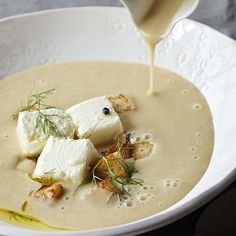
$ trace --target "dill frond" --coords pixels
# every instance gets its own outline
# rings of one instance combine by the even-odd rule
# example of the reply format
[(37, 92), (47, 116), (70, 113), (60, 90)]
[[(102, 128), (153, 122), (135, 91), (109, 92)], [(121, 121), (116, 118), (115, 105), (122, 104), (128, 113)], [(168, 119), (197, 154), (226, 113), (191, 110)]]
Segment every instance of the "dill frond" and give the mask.
[(46, 104), (46, 100), (48, 97), (56, 92), (56, 88), (54, 88), (40, 93), (35, 93), (30, 95), (25, 105), (23, 106), (22, 107), (21, 112), (26, 111), (30, 112), (35, 111), (39, 112), (38, 113), (36, 119), (35, 129), (39, 129), (48, 139), (51, 136), (60, 138), (65, 136), (60, 131), (57, 126), (51, 119), (53, 117), (58, 117), (62, 119), (65, 119), (65, 117), (55, 114), (46, 114), (41, 111), (43, 109), (48, 109), (53, 108), (53, 107)]
[(55, 114), (56, 115), (49, 115), (42, 113), (44, 112), (38, 111), (38, 115), (37, 115), (35, 128), (41, 130), (46, 137), (47, 138), (49, 138), (51, 136), (61, 138), (59, 137), (64, 137), (64, 136), (60, 131), (55, 123), (50, 120), (50, 117), (59, 117), (63, 119), (64, 118), (60, 116)]
[(89, 139), (92, 135), (90, 131), (87, 132), (83, 135), (79, 138), (81, 139)]
[[(117, 189), (117, 184), (120, 184), (122, 188), (123, 192), (125, 190), (125, 186), (128, 185), (142, 185), (143, 181), (144, 180), (135, 179), (133, 178), (133, 174), (138, 173), (138, 172), (135, 166), (135, 163), (129, 163), (125, 160), (118, 157), (119, 158), (116, 158), (108, 160), (104, 157), (103, 158), (104, 160), (108, 169), (109, 176), (114, 184), (114, 188), (115, 186)], [(109, 162), (113, 160), (117, 160), (123, 167), (125, 172), (125, 176), (119, 176), (113, 171), (111, 169)]]
[(116, 194), (113, 192), (112, 192), (107, 200), (107, 202), (105, 203), (109, 204), (113, 197), (115, 197)]
[(102, 180), (102, 179), (95, 175), (95, 171), (99, 164), (101, 163), (102, 159), (100, 159), (96, 164), (89, 172), (86, 176), (81, 182), (81, 183), (78, 184), (74, 191), (73, 196), (75, 193), (81, 186), (83, 184), (91, 177), (92, 177), (92, 184), (95, 185), (93, 184), (97, 185), (96, 179), (100, 180), (101, 182)]
[(26, 111), (32, 111), (44, 109), (53, 108), (45, 103), (45, 101), (47, 98), (49, 96), (55, 93), (56, 92), (56, 88), (54, 88), (40, 93), (36, 93), (29, 96), (25, 105), (22, 107), (21, 112)]
[[(124, 143), (119, 143), (119, 140), (118, 142), (118, 150), (115, 157), (110, 159), (106, 158), (106, 156), (102, 156), (101, 158), (96, 164), (89, 172), (87, 176), (84, 179), (76, 188), (74, 192), (74, 193), (79, 189), (82, 184), (90, 178), (91, 178), (92, 185), (97, 185), (97, 182), (104, 183), (104, 181), (108, 181), (110, 186), (109, 191), (112, 193), (107, 201), (108, 204), (114, 196), (118, 196), (124, 194), (131, 194), (126, 191), (128, 185), (138, 185), (142, 186), (143, 182), (143, 180), (142, 179), (134, 178), (134, 174), (139, 172), (136, 167), (135, 164), (135, 160), (133, 161), (128, 161), (122, 157), (122, 149), (124, 145)], [(100, 163), (104, 163), (106, 168), (106, 177), (104, 177), (100, 178), (100, 177), (96, 175), (96, 169), (102, 164)], [(120, 175), (114, 171), (111, 165), (113, 161), (117, 161), (118, 164), (122, 167), (124, 171), (124, 175)]]
[(49, 171), (44, 172), (44, 175), (51, 175), (55, 174), (55, 172), (56, 168), (54, 168)]

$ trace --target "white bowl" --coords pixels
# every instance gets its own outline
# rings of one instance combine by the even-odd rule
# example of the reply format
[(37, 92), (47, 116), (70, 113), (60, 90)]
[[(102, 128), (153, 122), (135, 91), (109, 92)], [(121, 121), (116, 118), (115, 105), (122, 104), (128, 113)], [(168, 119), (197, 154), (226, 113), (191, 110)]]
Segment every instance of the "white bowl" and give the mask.
[[(84, 232), (68, 232), (48, 233), (24, 229), (0, 222), (0, 234), (21, 236), (41, 235), (132, 235), (160, 227), (176, 220), (193, 211), (214, 197), (234, 179), (236, 163), (236, 109), (236, 45), (234, 41), (206, 26), (190, 20), (185, 20), (178, 23), (169, 37), (157, 48), (157, 64), (175, 71), (197, 85), (205, 96), (210, 106), (213, 116), (215, 131), (215, 148), (209, 168), (201, 180), (187, 196), (171, 207), (160, 213), (130, 224)], [(133, 61), (147, 63), (148, 54), (144, 44), (125, 9), (106, 7), (92, 7), (88, 8), (79, 8), (55, 10), (23, 15), (9, 18), (0, 21), (0, 78), (19, 71), (43, 64), (75, 60), (108, 60)]]

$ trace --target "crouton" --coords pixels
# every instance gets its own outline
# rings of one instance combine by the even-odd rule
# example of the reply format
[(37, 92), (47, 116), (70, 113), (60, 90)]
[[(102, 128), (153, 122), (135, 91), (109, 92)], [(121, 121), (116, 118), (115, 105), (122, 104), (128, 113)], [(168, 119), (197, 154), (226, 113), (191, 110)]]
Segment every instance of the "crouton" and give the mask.
[[(126, 176), (126, 172), (124, 167), (123, 167), (121, 163), (117, 157), (118, 152), (114, 152), (116, 153), (112, 153), (105, 157), (106, 160), (101, 160), (101, 161), (95, 170), (95, 172), (96, 176), (97, 176), (103, 180), (107, 178), (109, 175), (108, 173), (109, 169), (110, 167), (110, 169), (117, 177), (121, 177), (121, 178)], [(109, 168), (108, 167), (109, 164)]]
[[(127, 159), (132, 157), (132, 148), (130, 144), (128, 143), (124, 143), (121, 148), (120, 153), (119, 151), (120, 156), (119, 157), (123, 159)], [(102, 151), (102, 155), (107, 156), (113, 153), (118, 152), (120, 147), (118, 145), (114, 145), (110, 147), (108, 147), (103, 153)]]
[(142, 141), (142, 142), (132, 144), (131, 147), (132, 145), (132, 157), (136, 160), (144, 158), (149, 156), (152, 152), (153, 148), (153, 144), (150, 142), (146, 141)]
[(113, 107), (117, 113), (122, 113), (124, 112), (131, 111), (135, 110), (135, 106), (133, 102), (128, 96), (121, 94), (120, 94), (116, 96), (112, 96), (108, 97), (109, 101), (111, 102)]
[(111, 146), (107, 148), (106, 149), (106, 150), (101, 152), (101, 153), (103, 156), (107, 156), (118, 151), (119, 149), (118, 145), (115, 145)]
[(112, 184), (111, 180), (108, 178), (99, 183), (98, 187), (107, 191), (110, 192), (117, 194), (121, 194), (121, 191)]
[(58, 183), (54, 183), (53, 185), (49, 187), (45, 187), (45, 186), (42, 187), (33, 195), (37, 198), (41, 200), (50, 199), (57, 199), (61, 197), (63, 193), (64, 190), (62, 185)]

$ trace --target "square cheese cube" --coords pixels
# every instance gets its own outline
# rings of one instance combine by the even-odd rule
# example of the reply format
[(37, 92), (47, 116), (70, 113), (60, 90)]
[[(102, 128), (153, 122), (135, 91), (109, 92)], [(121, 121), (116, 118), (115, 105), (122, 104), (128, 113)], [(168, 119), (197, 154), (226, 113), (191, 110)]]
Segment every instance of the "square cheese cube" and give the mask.
[[(72, 107), (66, 110), (71, 116), (76, 127), (77, 127), (78, 137), (82, 137), (85, 135), (90, 135), (89, 139), (92, 141), (95, 146), (100, 146), (98, 145), (104, 144), (111, 141), (117, 136), (123, 132), (122, 124), (118, 115), (113, 108), (111, 103), (106, 96), (101, 96), (103, 97), (98, 97), (87, 100)], [(109, 114), (104, 114), (104, 108), (109, 110)]]
[(82, 182), (88, 172), (90, 165), (98, 159), (98, 154), (96, 150), (90, 140), (86, 139), (73, 140), (68, 138), (66, 139), (59, 139), (50, 137), (47, 142), (39, 158), (38, 159), (36, 167), (33, 173), (33, 178), (51, 178), (58, 181), (65, 180), (70, 180), (74, 183), (78, 183)]
[[(48, 134), (53, 135), (59, 134), (63, 137), (69, 137), (74, 138), (75, 127), (70, 115), (62, 110), (56, 109), (47, 109), (39, 111), (46, 116), (41, 117), (41, 122), (37, 126), (37, 122), (39, 122), (39, 112), (37, 111), (30, 112), (26, 111), (19, 113), (17, 128), (17, 132), (20, 145), (23, 153), (28, 156), (34, 156), (40, 154), (45, 145), (48, 138)], [(57, 132), (48, 132), (48, 128), (55, 131)], [(42, 127), (46, 128), (44, 131)], [(43, 119), (46, 117), (46, 120)]]

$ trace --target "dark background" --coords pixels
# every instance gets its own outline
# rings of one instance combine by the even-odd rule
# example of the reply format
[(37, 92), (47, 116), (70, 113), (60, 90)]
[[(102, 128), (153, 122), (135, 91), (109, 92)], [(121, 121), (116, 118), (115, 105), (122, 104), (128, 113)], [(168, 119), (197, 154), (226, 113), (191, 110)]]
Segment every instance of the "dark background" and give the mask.
[[(153, 235), (158, 236), (236, 236), (236, 181), (225, 190), (225, 191), (212, 201), (186, 217), (174, 223), (162, 228), (145, 234), (149, 236)], [(199, 7), (190, 18), (201, 22), (208, 25), (225, 34), (235, 39), (236, 39), (236, 0), (201, 0)], [(0, 18), (1, 18), (17, 14), (41, 10), (65, 7), (88, 6), (100, 5), (105, 6), (122, 6), (119, 0), (0, 0)]]

